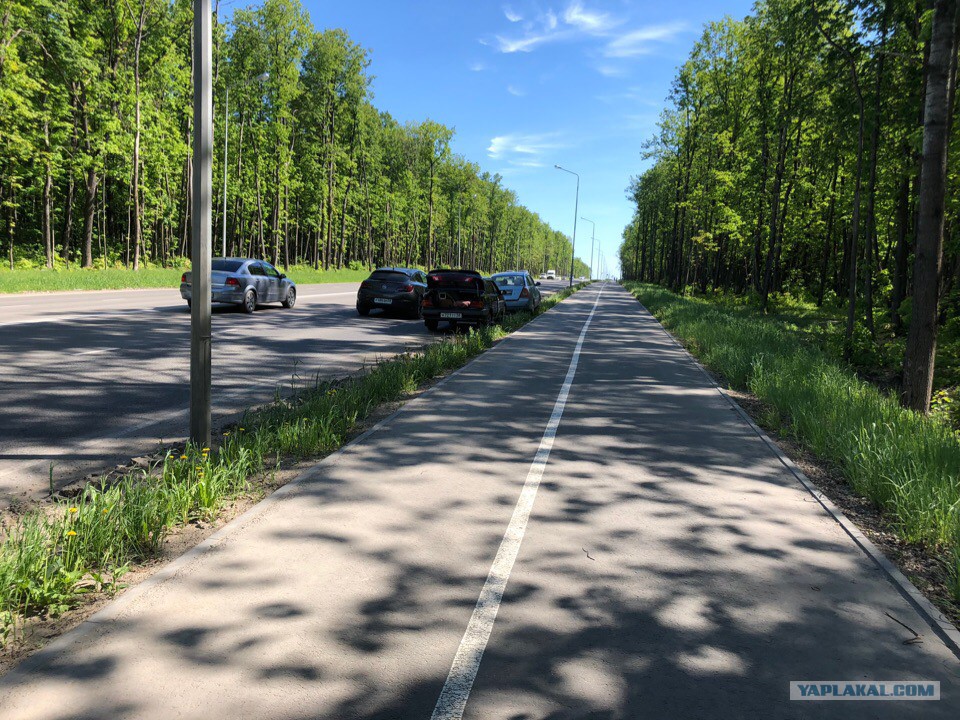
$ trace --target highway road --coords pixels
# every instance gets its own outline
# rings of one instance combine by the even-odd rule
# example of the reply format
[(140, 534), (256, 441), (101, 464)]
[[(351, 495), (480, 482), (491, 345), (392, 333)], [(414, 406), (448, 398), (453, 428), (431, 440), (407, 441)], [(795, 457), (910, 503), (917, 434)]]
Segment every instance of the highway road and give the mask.
[[(597, 283), (542, 316), (265, 501), (160, 574), (128, 592), (79, 629), (0, 680), (0, 716), (7, 720), (53, 720), (63, 718), (240, 718), (361, 720), (628, 719), (957, 718), (960, 714), (960, 665), (956, 648), (826, 510), (692, 361), (625, 290)], [(790, 701), (790, 681), (850, 681), (921, 680), (941, 683), (940, 701)]]
[[(0, 295), (0, 503), (12, 497), (47, 493), (51, 462), (56, 486), (155, 450), (160, 442), (183, 442), (188, 428), (189, 372), (189, 312), (177, 289)], [(222, 422), (250, 407), (270, 401), (277, 391), (289, 392), (291, 384), (342, 376), (377, 360), (429, 342), (434, 336), (419, 322), (376, 314), (360, 319), (354, 308), (357, 284), (299, 285), (298, 305), (290, 311), (278, 306), (266, 306), (250, 316), (228, 306), (215, 306), (213, 318), (213, 409), (215, 422)], [(556, 281), (543, 286), (547, 292), (563, 286)]]

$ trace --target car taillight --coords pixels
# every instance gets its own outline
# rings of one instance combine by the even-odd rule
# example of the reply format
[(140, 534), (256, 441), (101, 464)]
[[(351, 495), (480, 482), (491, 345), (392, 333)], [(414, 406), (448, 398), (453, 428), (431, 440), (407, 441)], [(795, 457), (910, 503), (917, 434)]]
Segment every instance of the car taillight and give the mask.
[(530, 295), (529, 290), (525, 287), (521, 290), (520, 297), (522, 298), (526, 298), (530, 297)]
[(471, 308), (484, 309), (484, 301), (481, 299), (477, 299), (468, 301), (467, 306)]
[(240, 283), (238, 279), (231, 277), (227, 278), (224, 284), (230, 286), (239, 287)]
[(372, 282), (368, 281), (363, 281), (361, 284), (361, 288), (370, 288), (373, 284)]
[(412, 292), (414, 289), (414, 287), (411, 283), (400, 288), (401, 293), (402, 292)]
[(187, 281), (187, 274), (185, 273), (183, 273), (181, 277), (181, 283), (186, 283)]
[(422, 301), (422, 306), (425, 307), (433, 307), (433, 305), (432, 300), (428, 297), (424, 297)]

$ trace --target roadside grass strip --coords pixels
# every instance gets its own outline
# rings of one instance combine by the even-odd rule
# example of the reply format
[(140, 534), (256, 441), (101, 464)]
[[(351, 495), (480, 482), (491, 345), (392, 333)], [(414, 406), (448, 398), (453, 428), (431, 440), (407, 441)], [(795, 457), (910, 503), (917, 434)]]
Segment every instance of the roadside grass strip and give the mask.
[(788, 329), (782, 322), (758, 316), (749, 317), (701, 299), (681, 297), (656, 285), (627, 283), (626, 287), (709, 368), (722, 375), (732, 388), (751, 391), (770, 408), (760, 422), (788, 435), (815, 454), (838, 464), (854, 491), (875, 502), (893, 521), (897, 532), (904, 540), (923, 546), (946, 565), (950, 593), (960, 602), (960, 436), (945, 424), (900, 407), (899, 403)]
[(368, 372), (337, 383), (319, 382), (259, 409), (248, 411), (240, 422), (224, 431), (212, 448), (190, 446), (168, 453), (154, 467), (133, 472), (113, 482), (90, 484), (75, 498), (53, 500), (50, 506), (21, 515), (12, 526), (0, 527), (0, 646), (17, 638), (27, 617), (56, 617), (77, 604), (85, 594), (118, 591), (121, 578), (133, 565), (157, 557), (170, 530), (193, 521), (214, 519), (230, 501), (256, 491), (253, 479), (298, 461), (329, 454), (344, 444), (355, 427), (381, 404), (401, 400), (434, 378), (459, 367), (583, 286), (579, 285), (545, 299), (537, 313), (510, 314), (500, 325), (455, 335), (411, 353), (380, 361)]
[[(178, 288), (182, 273), (191, 269), (186, 265), (169, 268), (150, 266), (134, 271), (119, 267), (98, 268), (46, 269), (30, 268), (10, 270), (0, 270), (0, 294), (7, 293), (94, 290), (145, 289), (150, 288)], [(369, 277), (369, 269), (315, 269), (311, 266), (292, 266), (287, 270), (283, 270), (294, 282), (302, 284), (321, 283), (359, 282)]]

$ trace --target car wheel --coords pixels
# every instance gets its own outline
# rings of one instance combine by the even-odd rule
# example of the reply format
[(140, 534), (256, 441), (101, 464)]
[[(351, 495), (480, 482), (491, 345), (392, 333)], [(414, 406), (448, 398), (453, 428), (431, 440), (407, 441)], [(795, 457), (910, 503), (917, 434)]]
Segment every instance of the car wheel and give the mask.
[(186, 301), (188, 309), (192, 308), (192, 301), (189, 299)]
[(282, 304), (284, 307), (289, 309), (294, 307), (296, 303), (296, 290), (294, 287), (290, 287), (287, 292), (286, 298), (283, 300)]
[(438, 320), (428, 320), (430, 319), (424, 321), (427, 330), (432, 332), (437, 330), (438, 326)]
[(370, 308), (362, 305), (358, 303), (356, 307), (357, 311), (360, 316), (369, 316)]
[(243, 310), (248, 314), (252, 314), (256, 310), (257, 299), (256, 292), (249, 288), (244, 295), (242, 305)]

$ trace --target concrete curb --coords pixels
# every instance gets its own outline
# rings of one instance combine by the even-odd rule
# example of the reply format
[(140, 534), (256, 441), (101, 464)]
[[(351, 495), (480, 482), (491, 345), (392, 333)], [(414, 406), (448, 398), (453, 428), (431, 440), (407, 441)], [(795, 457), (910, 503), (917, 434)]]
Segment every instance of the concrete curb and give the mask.
[(182, 555), (172, 560), (154, 574), (118, 597), (73, 629), (63, 634), (17, 664), (0, 678), (0, 687), (15, 684), (21, 677), (50, 664), (58, 656), (80, 641), (98, 626), (114, 621), (138, 598), (171, 579), (197, 559), (216, 549), (221, 542), (252, 522), (274, 505), (295, 492), (305, 483), (318, 477), (326, 467), (359, 444), (386, 427), (401, 414), (417, 407), (428, 396), (468, 369), (487, 354), (534, 325), (569, 298), (565, 298), (552, 308), (527, 323), (440, 380), (415, 398), (405, 402), (398, 409), (352, 440), (322, 459)]
[(889, 581), (926, 622), (956, 657), (960, 661), (960, 632), (864, 534), (827, 496), (823, 494), (754, 420), (716, 381), (706, 369), (673, 334), (669, 332), (649, 310), (631, 293), (641, 307), (660, 327), (663, 332), (695, 365), (710, 383), (752, 429), (784, 466), (821, 506), (841, 527), (861, 550), (883, 571)]

